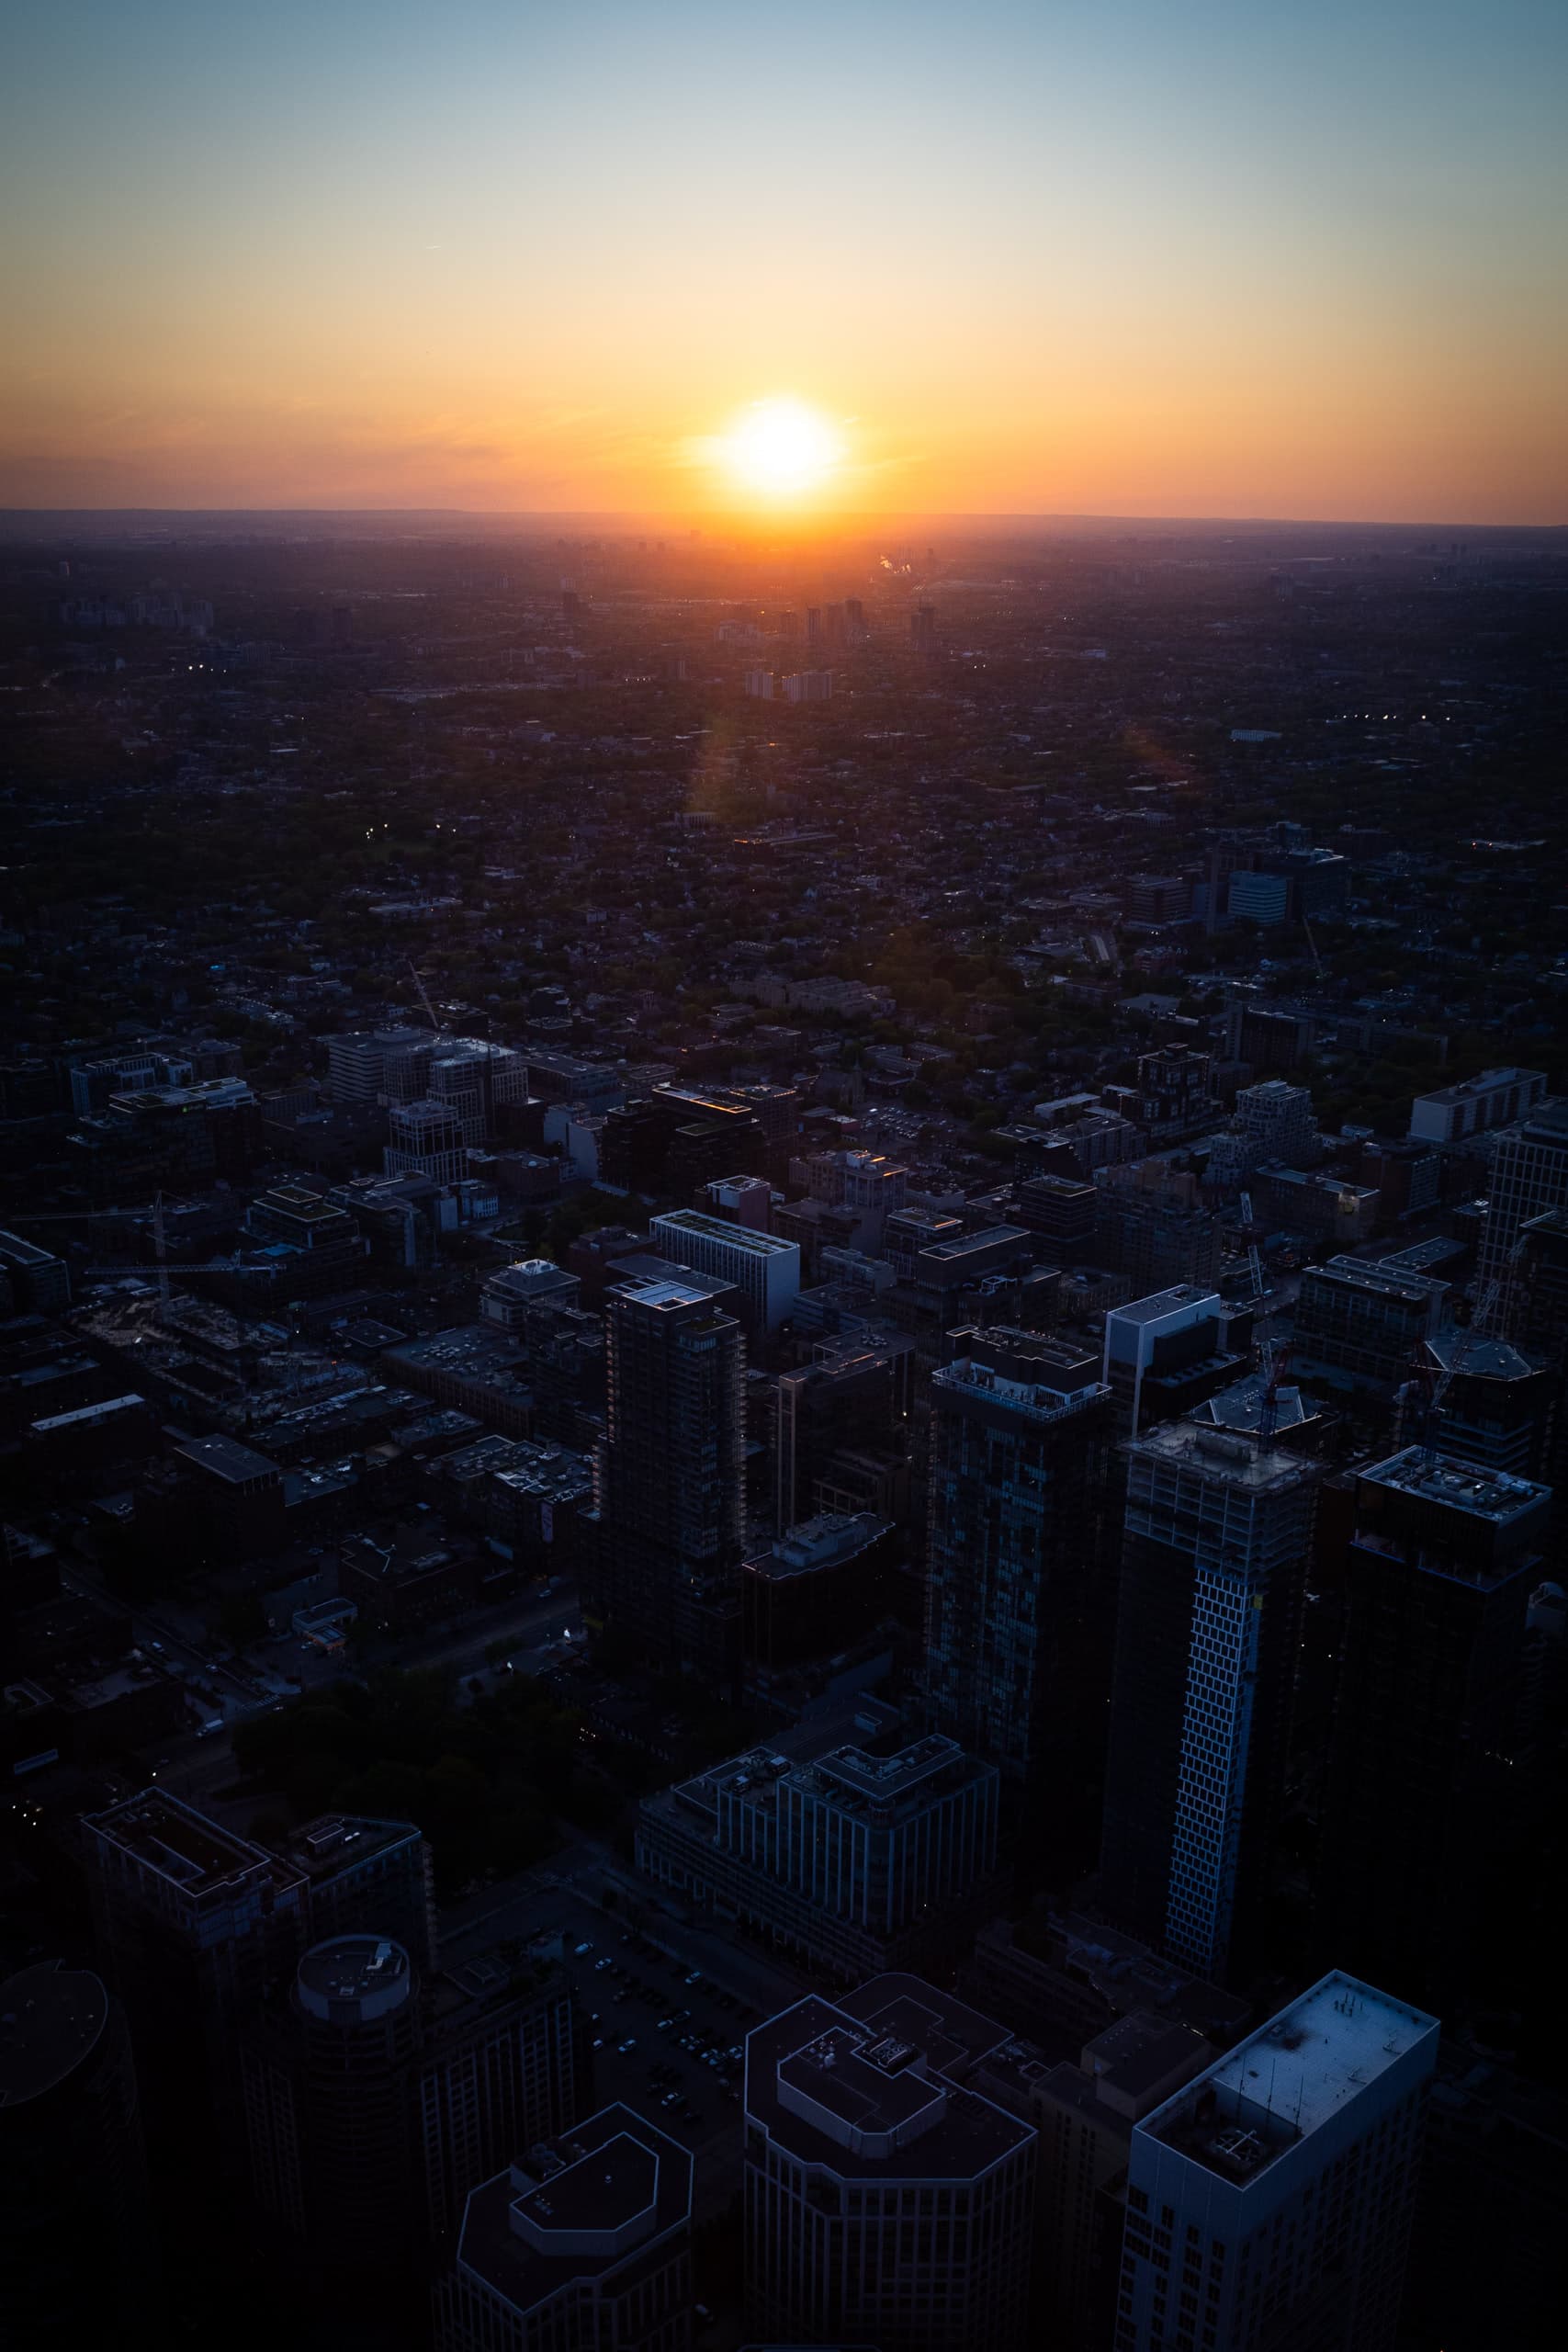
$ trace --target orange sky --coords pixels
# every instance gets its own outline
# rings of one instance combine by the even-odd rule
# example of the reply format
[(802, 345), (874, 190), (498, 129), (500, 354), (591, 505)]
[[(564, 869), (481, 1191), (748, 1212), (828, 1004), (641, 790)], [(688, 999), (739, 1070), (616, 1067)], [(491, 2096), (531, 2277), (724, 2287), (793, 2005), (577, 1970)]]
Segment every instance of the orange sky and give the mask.
[(326, 15), (286, 0), (254, 23), (164, 0), (135, 13), (66, 0), (24, 27), (0, 108), (6, 338), (0, 359), (0, 504), (431, 505), (683, 514), (734, 507), (736, 482), (701, 454), (755, 400), (788, 393), (820, 409), (846, 451), (821, 511), (1265, 514), (1483, 522), (1568, 520), (1562, 95), (1568, 13), (1528, 0), (1280, 10), (1215, 1), (926, 9), (802, 0), (789, 32), (694, 0), (658, 12), (593, 0), (564, 14), (467, 0), (439, 13), (353, 0)]

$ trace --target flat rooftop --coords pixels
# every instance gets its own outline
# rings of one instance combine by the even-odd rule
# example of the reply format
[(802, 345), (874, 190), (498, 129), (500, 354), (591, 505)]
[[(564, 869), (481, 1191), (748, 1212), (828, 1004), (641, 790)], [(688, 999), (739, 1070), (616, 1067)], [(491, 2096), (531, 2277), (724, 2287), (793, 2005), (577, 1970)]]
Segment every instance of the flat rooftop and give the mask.
[(1484, 1470), (1474, 1464), (1447, 1459), (1439, 1454), (1428, 1462), (1420, 1446), (1411, 1446), (1393, 1457), (1358, 1472), (1359, 1480), (1404, 1492), (1416, 1498), (1501, 1525), (1521, 1517), (1551, 1498), (1551, 1488), (1500, 1471)]
[(779, 1257), (798, 1251), (796, 1243), (694, 1210), (677, 1210), (657, 1216), (650, 1220), (650, 1232), (659, 1233), (673, 1229), (717, 1241), (749, 1255)]
[(218, 1433), (180, 1441), (174, 1451), (230, 1484), (240, 1484), (259, 1478), (278, 1478), (278, 1465), (267, 1456), (232, 1438)]
[(840, 2004), (807, 1996), (747, 2037), (745, 2112), (798, 2163), (821, 2165), (847, 2178), (971, 2180), (1027, 2148), (1035, 2137), (1032, 2127), (957, 2079), (979, 2057), (967, 2021), (976, 2018), (992, 2046), (1007, 2042), (1005, 2030), (918, 1979), (895, 1975), (876, 1978)]
[(87, 1971), (68, 1969), (62, 1962), (48, 1962), (19, 1971), (0, 1985), (0, 2113), (42, 2097), (69, 2076), (96, 2045), (107, 2018), (107, 1996), (99, 1977)]
[[(313, 1882), (361, 1866), (382, 1853), (417, 1838), (420, 1834), (414, 1824), (327, 1814), (299, 1826), (276, 1841), (277, 1850)], [(328, 1609), (342, 1609), (342, 1601), (333, 1600), (319, 1605)]]
[(1107, 1315), (1121, 1322), (1141, 1326), (1156, 1323), (1180, 1312), (1212, 1302), (1217, 1315), (1224, 1310), (1220, 1294), (1212, 1288), (1189, 1284), (1179, 1284), (1110, 1310)]
[(1187, 1471), (1192, 1475), (1259, 1493), (1299, 1485), (1316, 1476), (1314, 1466), (1302, 1457), (1247, 1437), (1186, 1421), (1166, 1423), (1128, 1442), (1128, 1457)]
[(221, 1826), (169, 1792), (147, 1790), (86, 1820), (86, 1826), (107, 1843), (117, 1847), (191, 1897), (221, 1889), (276, 1868), (276, 1859), (260, 1847)]
[(470, 2192), (458, 2248), (458, 2264), (524, 2314), (573, 2286), (600, 2277), (683, 2227), (690, 2219), (694, 2165), (692, 2152), (629, 2108), (616, 2103), (573, 2127), (525, 2165), (514, 2165)]
[(1437, 2019), (1342, 1973), (1334, 1971), (1201, 2074), (1137, 2128), (1236, 2187), (1259, 2178), (1280, 2155), (1311, 2137), (1416, 2047), (1429, 2040), (1435, 2055), (1438, 2028)]

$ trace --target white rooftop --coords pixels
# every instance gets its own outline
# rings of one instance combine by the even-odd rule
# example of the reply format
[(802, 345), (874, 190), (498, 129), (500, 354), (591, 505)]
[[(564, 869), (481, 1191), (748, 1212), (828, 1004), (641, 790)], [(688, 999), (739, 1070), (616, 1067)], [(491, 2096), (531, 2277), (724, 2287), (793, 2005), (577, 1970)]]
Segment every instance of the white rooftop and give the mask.
[(1339, 1971), (1330, 1973), (1147, 2117), (1138, 2129), (1241, 2185), (1262, 2175), (1278, 2157), (1321, 2129), (1420, 2043), (1437, 2039), (1437, 2019)]

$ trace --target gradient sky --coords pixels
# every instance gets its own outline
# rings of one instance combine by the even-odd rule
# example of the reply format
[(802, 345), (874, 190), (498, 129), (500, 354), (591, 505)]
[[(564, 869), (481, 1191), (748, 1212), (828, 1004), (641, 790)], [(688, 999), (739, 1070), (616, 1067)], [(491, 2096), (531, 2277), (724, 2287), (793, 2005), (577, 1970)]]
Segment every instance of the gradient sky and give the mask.
[(1568, 5), (1551, 0), (829, 0), (756, 6), (696, 0), (277, 0), (247, 8), (211, 0), (17, 0), (0, 55), (0, 504), (420, 505), (683, 513), (733, 501), (693, 451), (754, 399), (792, 393), (841, 422), (851, 458), (832, 494), (840, 511), (1070, 512), (1517, 522), (1568, 522)]

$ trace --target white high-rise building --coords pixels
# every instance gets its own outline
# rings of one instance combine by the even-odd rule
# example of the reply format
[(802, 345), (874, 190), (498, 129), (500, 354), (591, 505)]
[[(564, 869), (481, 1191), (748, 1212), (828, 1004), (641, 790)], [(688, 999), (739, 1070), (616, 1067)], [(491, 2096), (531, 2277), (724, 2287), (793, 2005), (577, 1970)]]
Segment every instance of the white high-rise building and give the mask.
[(447, 1104), (461, 1120), (464, 1142), (477, 1148), (494, 1136), (498, 1106), (527, 1100), (527, 1064), (525, 1057), (515, 1049), (476, 1037), (443, 1040), (431, 1057), (428, 1090), (431, 1098)]
[(671, 1262), (736, 1285), (745, 1303), (747, 1319), (754, 1327), (773, 1330), (790, 1315), (800, 1289), (800, 1245), (694, 1210), (678, 1210), (652, 1217), (649, 1229), (657, 1250)]
[(1438, 2021), (1341, 1972), (1332, 1972), (1134, 2128), (1128, 2164), (1127, 2210), (1115, 2335), (1116, 2352), (1392, 2352), (1419, 2172), (1425, 2095), (1437, 2061)]
[(1511, 1260), (1523, 1223), (1546, 1212), (1568, 1208), (1568, 1098), (1543, 1101), (1520, 1125), (1499, 1134), (1492, 1159), (1487, 1190), (1487, 1213), (1480, 1246), (1477, 1273), (1478, 1295), (1495, 1280), (1506, 1289), (1511, 1286)]
[(443, 1102), (424, 1100), (393, 1105), (389, 1113), (389, 1142), (384, 1150), (384, 1172), (390, 1177), (418, 1174), (445, 1185), (458, 1182), (466, 1171), (466, 1150), (462, 1123), (454, 1109)]
[(432, 1049), (436, 1042), (434, 1031), (411, 1026), (379, 1031), (344, 1033), (326, 1039), (329, 1065), (329, 1090), (335, 1102), (408, 1101), (424, 1093)]

